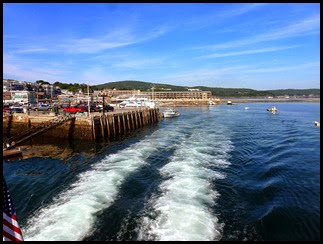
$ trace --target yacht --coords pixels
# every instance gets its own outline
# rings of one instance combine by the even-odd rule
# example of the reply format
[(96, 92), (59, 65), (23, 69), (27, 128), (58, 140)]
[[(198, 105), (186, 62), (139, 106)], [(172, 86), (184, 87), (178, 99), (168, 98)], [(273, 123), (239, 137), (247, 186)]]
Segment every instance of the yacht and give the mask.
[(180, 115), (179, 111), (176, 110), (171, 108), (167, 108), (169, 109), (166, 109), (163, 113), (164, 118), (169, 118), (176, 117)]
[(139, 104), (136, 102), (130, 101), (129, 103), (125, 104), (124, 108), (125, 106), (125, 108), (134, 107), (136, 108), (141, 107), (141, 104)]
[(133, 96), (127, 99), (126, 99), (120, 103), (119, 102), (119, 107), (122, 108), (127, 107), (125, 108), (134, 107), (144, 107), (155, 108), (157, 106), (156, 103), (151, 101), (146, 98), (137, 98)]

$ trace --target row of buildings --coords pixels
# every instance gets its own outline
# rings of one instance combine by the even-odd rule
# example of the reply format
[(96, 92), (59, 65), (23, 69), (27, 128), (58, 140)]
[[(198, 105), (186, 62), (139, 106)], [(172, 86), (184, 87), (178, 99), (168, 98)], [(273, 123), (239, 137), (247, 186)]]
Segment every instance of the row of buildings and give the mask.
[(83, 93), (81, 89), (76, 92), (69, 91), (66, 89), (62, 89), (59, 87), (48, 84), (28, 82), (23, 82), (12, 80), (3, 80), (3, 104), (14, 103), (24, 104), (47, 103), (78, 103), (87, 102), (89, 98), (91, 103), (103, 103), (103, 98), (107, 102), (116, 102), (121, 101), (132, 96), (146, 98), (156, 101), (177, 100), (207, 100), (211, 99), (212, 95), (210, 91), (201, 91), (197, 89), (193, 89), (186, 91), (161, 91), (155, 92), (153, 91), (149, 92), (137, 90), (126, 90), (106, 89), (99, 91), (94, 91), (88, 95)]

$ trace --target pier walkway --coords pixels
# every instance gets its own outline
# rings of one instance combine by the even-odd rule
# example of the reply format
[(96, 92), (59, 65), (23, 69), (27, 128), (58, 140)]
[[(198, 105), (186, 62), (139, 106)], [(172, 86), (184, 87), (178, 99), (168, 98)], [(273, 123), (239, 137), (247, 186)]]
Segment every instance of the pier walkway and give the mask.
[(15, 135), (11, 137), (4, 141), (3, 146), (3, 150), (7, 150), (12, 148), (16, 146), (16, 145), (25, 141), (41, 133), (53, 128), (66, 122), (75, 118), (71, 116), (61, 115), (60, 115), (48, 121), (43, 122), (37, 126), (33, 126), (29, 129)]

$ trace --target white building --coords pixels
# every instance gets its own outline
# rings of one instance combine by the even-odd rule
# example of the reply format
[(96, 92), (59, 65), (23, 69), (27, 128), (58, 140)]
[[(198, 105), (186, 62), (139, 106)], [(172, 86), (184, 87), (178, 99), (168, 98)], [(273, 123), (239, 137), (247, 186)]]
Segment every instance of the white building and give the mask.
[(68, 91), (68, 89), (61, 89), (61, 94), (64, 95), (73, 95), (75, 94), (71, 91)]
[(11, 99), (13, 103), (25, 104), (32, 103), (36, 103), (36, 93), (33, 91), (11, 91)]
[(10, 83), (8, 81), (4, 80), (3, 81), (3, 92), (7, 92), (10, 91)]

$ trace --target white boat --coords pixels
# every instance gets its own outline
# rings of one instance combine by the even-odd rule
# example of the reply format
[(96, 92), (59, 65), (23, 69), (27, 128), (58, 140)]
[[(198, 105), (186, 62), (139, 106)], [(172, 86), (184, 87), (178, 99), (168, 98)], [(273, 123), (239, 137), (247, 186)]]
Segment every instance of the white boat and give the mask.
[(320, 122), (316, 121), (314, 121), (314, 125), (316, 126), (320, 126)]
[(231, 100), (227, 101), (227, 105), (233, 105), (231, 101), (229, 101)]
[(166, 109), (163, 113), (164, 118), (169, 118), (176, 117), (180, 115), (179, 111), (176, 110), (171, 108), (167, 108), (169, 109)]
[(118, 106), (121, 108), (138, 107), (145, 107), (154, 108), (156, 107), (156, 103), (151, 101), (146, 98), (137, 98), (134, 96), (127, 99), (126, 99), (120, 103), (119, 104)]
[(139, 104), (136, 102), (130, 101), (129, 103), (125, 104), (125, 108), (133, 107), (137, 107), (135, 108), (140, 107), (141, 107), (141, 104)]
[(248, 107), (243, 108), (246, 110), (247, 110), (250, 108)]
[(216, 105), (216, 103), (211, 100), (209, 100), (208, 103), (208, 105)]
[(274, 106), (266, 110), (274, 114), (278, 112), (278, 109)]

